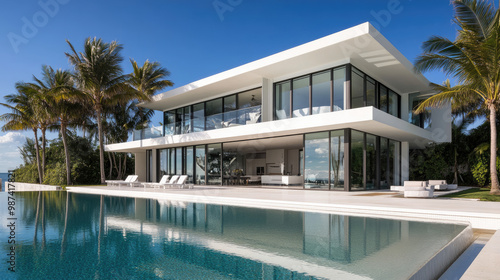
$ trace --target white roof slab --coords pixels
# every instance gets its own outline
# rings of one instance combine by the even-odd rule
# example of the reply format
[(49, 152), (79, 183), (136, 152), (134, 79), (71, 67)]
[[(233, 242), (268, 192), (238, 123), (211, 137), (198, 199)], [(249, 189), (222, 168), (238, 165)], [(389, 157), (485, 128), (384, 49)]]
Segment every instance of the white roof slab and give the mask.
[(429, 91), (429, 81), (422, 75), (414, 72), (412, 64), (382, 35), (371, 25), (371, 24), (367, 22), (356, 26), (304, 44), (208, 77), (152, 97), (152, 101), (140, 104), (140, 106), (151, 109), (163, 111), (214, 98), (246, 89), (260, 86), (264, 77), (275, 82), (288, 78), (344, 64), (351, 63), (377, 80), (400, 94)]

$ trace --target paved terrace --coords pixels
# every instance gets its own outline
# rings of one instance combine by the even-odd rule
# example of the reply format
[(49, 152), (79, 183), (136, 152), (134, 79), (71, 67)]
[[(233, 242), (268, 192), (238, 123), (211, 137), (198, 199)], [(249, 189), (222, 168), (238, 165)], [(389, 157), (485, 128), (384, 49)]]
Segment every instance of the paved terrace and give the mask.
[(310, 211), (385, 218), (443, 222), (459, 222), (470, 223), (473, 228), (478, 229), (496, 230), (500, 229), (500, 204), (496, 202), (484, 202), (472, 200), (437, 198), (432, 199), (410, 198), (403, 198), (401, 194), (385, 191), (349, 192), (319, 191), (288, 189), (274, 189), (254, 187), (226, 187), (196, 186), (192, 189), (185, 189), (169, 188), (165, 189), (137, 187), (112, 187), (101, 186), (97, 187), (68, 187), (69, 192), (131, 197), (159, 199), (227, 205), (243, 206), (300, 211)]

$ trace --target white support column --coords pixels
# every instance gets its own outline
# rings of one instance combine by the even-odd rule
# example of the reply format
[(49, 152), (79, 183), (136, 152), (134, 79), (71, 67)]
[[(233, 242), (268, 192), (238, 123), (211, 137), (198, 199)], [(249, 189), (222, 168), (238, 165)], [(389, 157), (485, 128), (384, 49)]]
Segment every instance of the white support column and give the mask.
[(262, 81), (262, 122), (272, 121), (273, 117), (273, 85), (272, 81), (266, 78), (263, 78)]
[(409, 179), (409, 142), (401, 142), (401, 182), (402, 185), (404, 181), (408, 181)]
[(146, 170), (146, 152), (144, 151), (142, 152), (136, 152), (135, 155), (135, 175), (138, 175), (138, 181), (143, 182), (147, 181), (146, 180), (147, 175)]

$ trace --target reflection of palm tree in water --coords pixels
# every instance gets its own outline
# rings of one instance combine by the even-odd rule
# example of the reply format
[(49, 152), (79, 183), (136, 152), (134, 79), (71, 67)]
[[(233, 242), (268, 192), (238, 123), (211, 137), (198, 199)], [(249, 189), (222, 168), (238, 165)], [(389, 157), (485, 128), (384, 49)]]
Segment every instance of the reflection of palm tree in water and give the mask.
[(34, 238), (33, 242), (36, 246), (37, 239), (37, 235), (38, 221), (40, 206), (41, 195), (41, 191), (38, 192), (37, 204), (35, 220), (35, 225)]
[[(336, 137), (336, 142), (337, 150), (335, 154), (331, 153), (332, 166), (334, 179), (333, 184), (334, 187), (339, 186), (340, 182), (339, 174), (340, 170), (341, 160), (343, 160), (343, 157), (341, 157), (341, 136), (337, 136), (339, 137)], [(332, 151), (333, 152), (333, 148)]]

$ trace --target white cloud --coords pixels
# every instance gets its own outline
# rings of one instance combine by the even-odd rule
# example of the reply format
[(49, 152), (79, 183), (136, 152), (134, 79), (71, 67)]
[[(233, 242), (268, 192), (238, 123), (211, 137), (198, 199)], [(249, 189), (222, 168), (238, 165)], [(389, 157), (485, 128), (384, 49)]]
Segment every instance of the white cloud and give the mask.
[(15, 143), (24, 143), (25, 139), (25, 137), (22, 133), (16, 132), (8, 132), (7, 134), (0, 136), (0, 144)]
[(22, 159), (18, 148), (25, 144), (26, 138), (24, 134), (17, 132), (9, 132), (3, 135), (0, 135), (0, 172), (7, 172), (7, 170), (13, 169), (17, 167), (22, 163)]
[(323, 154), (328, 153), (328, 149), (322, 148), (316, 148), (315, 151), (316, 154)]

